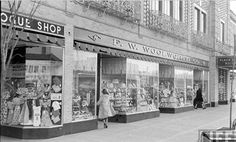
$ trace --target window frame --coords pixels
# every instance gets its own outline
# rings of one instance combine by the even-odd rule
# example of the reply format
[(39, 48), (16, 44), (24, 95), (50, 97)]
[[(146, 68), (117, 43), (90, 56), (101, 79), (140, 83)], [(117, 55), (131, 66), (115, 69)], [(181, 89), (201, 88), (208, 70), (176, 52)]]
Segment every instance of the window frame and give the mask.
[(169, 16), (173, 18), (174, 18), (175, 11), (174, 8), (175, 4), (174, 6), (174, 1), (173, 0), (169, 0)]
[(220, 41), (223, 43), (225, 43), (225, 23), (221, 18), (220, 20)]
[[(178, 3), (178, 8), (177, 6), (178, 10), (178, 20), (182, 22), (184, 21), (184, 0), (179, 0)], [(182, 4), (181, 5), (181, 3), (182, 3)]]
[[(194, 12), (193, 17), (194, 21), (193, 19), (194, 24), (193, 22), (193, 27), (194, 31), (203, 33), (207, 33), (208, 29), (207, 31), (208, 27), (207, 22), (208, 19), (207, 18), (207, 12), (198, 5), (194, 3), (193, 8), (194, 9), (193, 14)], [(198, 19), (198, 13), (196, 13), (196, 10), (198, 10), (199, 14), (199, 22)], [(205, 15), (205, 19), (204, 17), (203, 15)]]

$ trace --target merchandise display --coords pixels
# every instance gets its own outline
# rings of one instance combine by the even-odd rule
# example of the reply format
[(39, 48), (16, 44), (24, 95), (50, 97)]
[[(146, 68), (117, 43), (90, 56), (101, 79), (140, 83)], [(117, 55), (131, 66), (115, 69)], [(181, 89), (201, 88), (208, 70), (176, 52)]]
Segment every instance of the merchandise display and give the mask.
[(137, 107), (137, 112), (156, 110), (158, 107), (159, 98), (158, 95), (158, 91), (157, 91), (159, 87), (158, 82), (159, 78), (158, 77), (158, 64), (156, 63), (141, 61), (129, 59), (127, 61), (127, 84), (128, 96), (132, 96), (136, 102), (135, 106)]
[(160, 99), (160, 108), (171, 107), (177, 107), (177, 101), (178, 101), (175, 93), (174, 86), (174, 67), (172, 66), (160, 64), (159, 67), (160, 81), (159, 85)]
[(160, 106), (161, 108), (168, 107), (172, 107), (174, 108), (178, 106), (177, 103), (178, 105), (178, 100), (176, 95), (174, 91), (174, 79), (169, 79), (169, 80), (164, 78), (160, 78), (160, 82), (159, 86), (160, 90)]
[(97, 56), (96, 54), (87, 52), (81, 51), (76, 50), (76, 52), (74, 52), (74, 60), (73, 81), (73, 87), (72, 108), (72, 121), (81, 120), (91, 119), (95, 118), (95, 99), (96, 93), (95, 95), (96, 85), (95, 87), (96, 81)]
[(193, 104), (193, 100), (195, 96), (194, 93), (193, 87), (191, 86), (187, 86), (186, 95), (186, 104), (192, 105)]
[[(61, 110), (62, 80), (62, 61), (60, 55), (62, 51), (63, 52), (61, 48), (54, 49), (58, 50), (56, 55), (49, 53), (52, 56), (58, 56), (57, 60), (51, 61), (53, 60), (49, 58), (42, 60), (38, 57), (42, 54), (36, 54), (38, 50), (43, 50), (39, 47), (33, 47), (29, 49), (22, 48), (19, 53), (23, 54), (25, 58), (18, 60), (22, 63), (15, 63), (11, 64), (9, 69), (8, 76), (10, 80), (7, 84), (6, 91), (2, 101), (3, 103), (1, 108), (4, 113), (0, 112), (4, 119), (0, 121), (2, 125), (16, 126), (48, 127), (55, 125), (61, 125)], [(57, 111), (60, 113), (58, 116), (57, 124), (53, 122), (53, 102), (58, 101)], [(53, 98), (51, 96), (53, 93), (61, 97)], [(58, 86), (56, 90), (53, 86), (53, 84)], [(33, 60), (31, 54), (34, 54)], [(51, 50), (54, 50), (52, 47)]]
[(109, 57), (111, 58), (106, 58), (102, 59), (102, 88), (106, 88), (109, 92), (113, 101), (113, 107), (119, 114), (123, 114), (139, 112), (157, 110), (158, 104), (158, 75), (158, 63), (153, 63), (142, 61), (130, 59), (120, 58), (115, 58)]
[(194, 95), (193, 90), (193, 70), (177, 67), (170, 66), (166, 65), (160, 65), (160, 86), (159, 84), (160, 90), (160, 107), (163, 108), (175, 108), (188, 106), (192, 104), (193, 102)]
[(103, 75), (103, 88), (109, 89), (108, 90), (109, 92), (113, 103), (112, 104), (113, 107), (115, 111), (122, 113), (127, 112), (132, 112), (134, 111), (134, 107), (132, 101), (133, 101), (132, 98), (128, 98), (126, 91), (125, 75), (121, 75), (120, 74), (119, 79), (115, 78), (115, 75), (111, 76), (107, 75), (108, 76)]

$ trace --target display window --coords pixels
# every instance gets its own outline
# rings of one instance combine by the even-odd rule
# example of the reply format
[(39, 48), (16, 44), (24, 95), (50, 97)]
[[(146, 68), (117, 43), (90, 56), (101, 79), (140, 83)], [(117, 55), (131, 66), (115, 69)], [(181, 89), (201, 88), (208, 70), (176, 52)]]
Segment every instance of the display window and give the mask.
[(205, 102), (208, 103), (209, 101), (209, 71), (204, 71), (204, 76), (203, 89), (202, 93), (204, 97)]
[(203, 70), (194, 70), (194, 90), (195, 94), (196, 92), (199, 86), (201, 89), (203, 86)]
[(101, 60), (102, 60), (102, 89), (104, 88), (108, 89), (109, 92), (112, 100), (113, 100), (113, 104), (114, 110), (115, 110), (120, 113), (132, 112), (132, 111), (136, 110), (134, 101), (135, 103), (134, 96), (133, 99), (126, 96), (127, 95), (126, 82), (126, 62), (127, 64), (126, 58), (122, 58), (109, 56), (104, 56), (104, 54)]
[(188, 105), (192, 105), (193, 101), (194, 94), (193, 93), (193, 70), (187, 69), (185, 68), (175, 67), (175, 92), (177, 100), (178, 100), (177, 105), (179, 107), (187, 106)]
[[(132, 100), (131, 103), (136, 107), (136, 111), (140, 112), (141, 111), (145, 111), (156, 110), (158, 107), (158, 103), (159, 99), (158, 95), (159, 85), (158, 86), (159, 82), (158, 73), (159, 75), (158, 68), (159, 68), (157, 63), (142, 61), (130, 59), (127, 59), (127, 98)], [(136, 97), (136, 102), (135, 100)]]
[[(196, 92), (198, 88), (201, 88), (202, 90), (202, 94), (204, 102), (207, 103), (209, 102), (209, 71), (201, 70), (194, 70), (194, 92), (196, 96)], [(221, 89), (224, 90), (224, 89), (225, 88)]]
[(164, 65), (160, 64), (159, 73), (160, 71), (160, 90), (159, 88), (160, 94), (160, 107), (163, 108), (174, 108), (187, 106), (192, 105), (193, 101), (194, 94), (193, 91), (193, 70), (179, 67), (176, 67), (168, 65)]
[(73, 87), (72, 108), (72, 119), (73, 121), (80, 120), (84, 120), (91, 119), (95, 118), (95, 109), (96, 95), (97, 69), (97, 54), (95, 53), (86, 52), (78, 50), (75, 50), (73, 53), (73, 82)]
[(194, 89), (193, 80), (193, 70), (188, 69), (190, 70), (186, 70), (186, 79), (185, 77), (186, 81), (186, 105), (191, 105), (193, 104), (194, 96), (194, 91), (193, 87)]
[(8, 91), (4, 93), (1, 115), (2, 115), (1, 124), (5, 125), (14, 126), (21, 126), (48, 127), (62, 124), (62, 94), (63, 88), (62, 84), (63, 72), (63, 48), (48, 45), (45, 48), (44, 45), (35, 44), (32, 47), (30, 43), (19, 44), (22, 42), (19, 42), (13, 54), (11, 62), (10, 67), (7, 73), (8, 80), (6, 87)]
[(103, 56), (101, 61), (102, 63), (102, 83), (101, 87), (108, 89), (112, 99), (114, 109), (120, 114), (123, 114), (139, 112), (157, 110), (158, 106), (158, 64), (149, 62), (131, 59), (123, 58), (108, 56)]
[(160, 80), (159, 84), (160, 100), (160, 108), (171, 107), (177, 107), (177, 100), (174, 91), (174, 66), (167, 65), (161, 64), (159, 64), (159, 76)]

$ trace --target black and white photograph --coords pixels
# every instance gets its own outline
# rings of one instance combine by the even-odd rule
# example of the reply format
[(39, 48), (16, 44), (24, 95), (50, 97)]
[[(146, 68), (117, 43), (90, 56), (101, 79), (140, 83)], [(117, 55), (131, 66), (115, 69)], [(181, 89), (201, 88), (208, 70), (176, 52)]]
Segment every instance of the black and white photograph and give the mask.
[(236, 0), (0, 0), (1, 6), (1, 42), (0, 129), (0, 142), (126, 142), (236, 142)]

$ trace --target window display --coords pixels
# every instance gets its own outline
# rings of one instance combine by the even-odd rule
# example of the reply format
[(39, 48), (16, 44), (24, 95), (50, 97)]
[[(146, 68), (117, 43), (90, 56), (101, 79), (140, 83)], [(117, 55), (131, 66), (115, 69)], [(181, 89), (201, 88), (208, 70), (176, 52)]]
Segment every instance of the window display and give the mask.
[(62, 87), (62, 65), (63, 67), (62, 58), (63, 52), (62, 48), (44, 47), (20, 47), (15, 50), (11, 64), (8, 73), (9, 82), (7, 83), (6, 87), (8, 91), (4, 93), (4, 98), (2, 101), (5, 107), (2, 107), (3, 113), (1, 111), (1, 115), (4, 115), (3, 120), (1, 120), (1, 124), (13, 126), (16, 125), (27, 126), (44, 127), (48, 127), (54, 125), (61, 125), (61, 119)]
[(119, 58), (108, 56), (102, 58), (102, 88), (107, 88), (110, 94), (113, 101), (113, 106), (116, 111), (122, 113), (128, 112), (132, 112), (134, 109), (133, 103), (131, 98), (128, 98), (126, 95), (126, 58)]
[(184, 69), (177, 67), (175, 67), (175, 76), (174, 80), (175, 90), (174, 92), (177, 100), (177, 105), (178, 107), (182, 107), (184, 106), (186, 102), (185, 103), (186, 99), (185, 86), (186, 86), (185, 77), (186, 73)]
[(172, 66), (160, 64), (159, 67), (160, 83), (159, 82), (160, 99), (160, 108), (169, 107), (177, 107), (177, 101), (178, 101), (174, 93), (174, 66)]
[[(196, 86), (200, 87), (202, 90), (203, 100), (204, 98), (205, 103), (208, 103), (209, 96), (208, 92), (209, 94), (208, 90), (209, 92), (209, 71), (201, 70), (194, 70), (194, 86)], [(221, 91), (224, 90), (224, 87), (223, 88), (222, 90), (222, 86), (224, 86), (225, 85), (219, 84), (220, 87), (219, 90), (220, 88), (219, 92), (219, 94), (221, 89)], [(194, 87), (194, 91), (196, 95), (196, 93), (197, 89)]]
[[(203, 80), (203, 71), (201, 70), (194, 70), (194, 86), (198, 85), (198, 86), (202, 88), (203, 84), (202, 86)], [(197, 91), (195, 87), (194, 89), (195, 93)]]
[(192, 105), (193, 103), (194, 96), (193, 83), (193, 70), (186, 70), (186, 105)]
[(110, 94), (113, 101), (113, 106), (116, 111), (121, 114), (124, 113), (130, 113), (146, 111), (155, 110), (157, 109), (159, 100), (158, 93), (158, 63), (153, 63), (142, 61), (130, 59), (113, 57), (111, 56), (102, 57), (102, 88), (107, 88)]
[(96, 82), (97, 60), (97, 56), (95, 53), (91, 53), (77, 50), (74, 52), (73, 71), (73, 88), (72, 109), (72, 119), (73, 121), (78, 120), (82, 120), (95, 118), (95, 102)]
[(160, 65), (160, 107), (165, 108), (174, 108), (188, 106), (192, 104), (193, 102), (193, 70), (188, 69), (184, 68), (177, 67), (166, 65)]
[(158, 77), (158, 68), (159, 68), (157, 63), (148, 62), (130, 59), (127, 59), (127, 98), (131, 99), (131, 104), (132, 102), (134, 109), (136, 106), (136, 111), (140, 112), (141, 111), (145, 111), (156, 110), (158, 107), (159, 98), (158, 95), (158, 91), (159, 87), (158, 82), (159, 78)]

